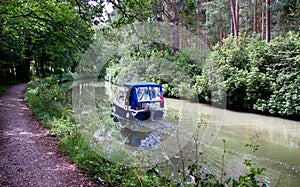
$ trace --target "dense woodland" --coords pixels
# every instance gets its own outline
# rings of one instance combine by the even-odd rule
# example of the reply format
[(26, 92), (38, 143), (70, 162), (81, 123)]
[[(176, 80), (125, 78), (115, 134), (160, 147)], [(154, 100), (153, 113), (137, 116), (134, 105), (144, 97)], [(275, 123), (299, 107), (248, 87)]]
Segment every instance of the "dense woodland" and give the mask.
[[(184, 71), (186, 76), (183, 87), (189, 87), (192, 91), (182, 95), (176, 85), (181, 84), (180, 80), (167, 78), (174, 72), (154, 74), (150, 72), (141, 80), (155, 81), (163, 84), (168, 96), (192, 99), (196, 97), (202, 102), (209, 102), (221, 100), (211, 89), (212, 84), (219, 84), (225, 87), (227, 95), (227, 107), (241, 110), (258, 111), (294, 117), (299, 115), (300, 109), (299, 99), (300, 61), (299, 57), (300, 51), (300, 2), (296, 0), (227, 0), (200, 0), (153, 0), (149, 1), (133, 0), (39, 0), (30, 1), (26, 0), (1, 0), (0, 9), (1, 18), (0, 33), (0, 77), (2, 83), (13, 80), (29, 81), (32, 76), (46, 77), (56, 75), (65, 80), (72, 73), (82, 71), (80, 63), (87, 63), (81, 59), (88, 48), (97, 49), (98, 45), (92, 42), (109, 37), (111, 43), (108, 47), (112, 48), (121, 44), (118, 35), (114, 36), (110, 31), (136, 22), (151, 23), (158, 22), (172, 25), (172, 36), (169, 42), (153, 41), (145, 47), (145, 41), (130, 46), (124, 51), (106, 55), (100, 47), (98, 53), (104, 59), (101, 63), (105, 67), (99, 74), (100, 78), (105, 78), (117, 83), (119, 79), (124, 79), (124, 72), (130, 73), (129, 67), (137, 66), (139, 59), (147, 57), (152, 65), (156, 63), (153, 59), (158, 56), (167, 59), (169, 64), (157, 64), (163, 69), (176, 64), (176, 72)], [(203, 42), (196, 43), (196, 49), (204, 46), (211, 51), (203, 67), (183, 50), (187, 42), (184, 36), (189, 31)], [(218, 73), (225, 78), (219, 83), (211, 83), (209, 77), (214, 72), (208, 67), (219, 66)], [(107, 10), (110, 6), (114, 10)], [(108, 73), (111, 77), (107, 78)]]

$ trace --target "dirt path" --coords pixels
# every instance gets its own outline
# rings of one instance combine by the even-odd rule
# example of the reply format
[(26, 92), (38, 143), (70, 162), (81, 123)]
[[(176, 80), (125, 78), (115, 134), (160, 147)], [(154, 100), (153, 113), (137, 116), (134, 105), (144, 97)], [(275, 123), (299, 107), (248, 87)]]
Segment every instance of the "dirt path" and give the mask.
[(26, 105), (23, 98), (23, 94), (26, 86), (26, 84), (20, 84), (11, 87), (6, 94), (0, 97), (0, 186), (35, 186), (33, 187), (46, 186), (98, 186), (95, 182), (80, 173), (78, 169), (64, 156), (58, 153), (58, 147), (56, 141), (47, 135), (47, 131), (43, 128), (33, 116), (31, 112)]

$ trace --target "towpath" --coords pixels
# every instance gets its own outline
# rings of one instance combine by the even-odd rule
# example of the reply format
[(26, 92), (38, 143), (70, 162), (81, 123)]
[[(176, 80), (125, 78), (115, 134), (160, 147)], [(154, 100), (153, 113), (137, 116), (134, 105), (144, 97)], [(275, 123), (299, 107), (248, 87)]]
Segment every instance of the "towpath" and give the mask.
[(78, 168), (68, 160), (68, 158), (59, 153), (57, 142), (49, 136), (46, 129), (41, 126), (27, 106), (24, 100), (23, 94), (27, 84), (19, 84), (10, 87), (8, 91), (0, 98), (0, 186), (25, 186), (44, 187), (83, 186), (98, 186), (97, 183), (80, 172)]

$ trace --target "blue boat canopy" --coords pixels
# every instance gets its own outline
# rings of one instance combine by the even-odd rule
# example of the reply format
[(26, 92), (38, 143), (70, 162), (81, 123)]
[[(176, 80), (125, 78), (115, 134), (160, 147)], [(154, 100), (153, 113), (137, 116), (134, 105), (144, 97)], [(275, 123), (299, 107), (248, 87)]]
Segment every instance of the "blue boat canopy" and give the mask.
[(150, 82), (130, 82), (128, 83), (124, 83), (123, 85), (127, 87), (136, 87), (151, 86), (160, 86), (161, 88), (161, 85), (156, 83)]
[(131, 83), (124, 83), (125, 88), (126, 87), (128, 87), (131, 89), (129, 97), (129, 102), (134, 110), (136, 110), (138, 105), (143, 103), (160, 102), (162, 107), (164, 101), (163, 97), (162, 86), (159, 84), (154, 83), (150, 82), (133, 82)]

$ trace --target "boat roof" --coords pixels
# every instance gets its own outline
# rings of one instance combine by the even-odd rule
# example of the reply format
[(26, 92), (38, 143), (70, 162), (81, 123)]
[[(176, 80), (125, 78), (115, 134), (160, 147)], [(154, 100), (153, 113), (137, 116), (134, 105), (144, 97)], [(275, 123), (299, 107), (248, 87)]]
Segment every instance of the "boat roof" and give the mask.
[(136, 87), (151, 86), (159, 86), (160, 88), (161, 85), (156, 83), (150, 82), (130, 82), (122, 84), (127, 87)]

